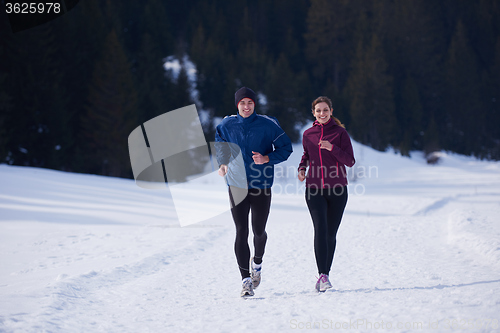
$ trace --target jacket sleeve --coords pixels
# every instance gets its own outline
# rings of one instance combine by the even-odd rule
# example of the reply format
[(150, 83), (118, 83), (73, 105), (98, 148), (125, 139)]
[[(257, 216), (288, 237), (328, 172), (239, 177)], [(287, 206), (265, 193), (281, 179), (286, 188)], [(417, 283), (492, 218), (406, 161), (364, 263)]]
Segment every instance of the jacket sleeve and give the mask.
[(214, 144), (216, 152), (216, 158), (219, 165), (228, 165), (230, 161), (231, 151), (230, 153), (230, 148), (228, 144), (226, 144), (227, 141), (222, 133), (221, 127), (219, 124), (216, 129), (215, 140), (215, 144)]
[(309, 154), (303, 137), (302, 143), (303, 147), (303, 154), (301, 160), (299, 164), (298, 171), (302, 170), (306, 170), (309, 164)]
[(277, 164), (287, 160), (291, 154), (293, 150), (292, 148), (291, 141), (284, 131), (279, 126), (279, 131), (277, 131), (277, 135), (273, 142), (274, 150), (266, 156), (270, 157), (269, 158), (269, 164)]
[(347, 132), (343, 132), (341, 138), (341, 143), (340, 147), (335, 145), (332, 147), (332, 152), (337, 160), (347, 166), (351, 167), (355, 164), (355, 160), (352, 146), (350, 138)]

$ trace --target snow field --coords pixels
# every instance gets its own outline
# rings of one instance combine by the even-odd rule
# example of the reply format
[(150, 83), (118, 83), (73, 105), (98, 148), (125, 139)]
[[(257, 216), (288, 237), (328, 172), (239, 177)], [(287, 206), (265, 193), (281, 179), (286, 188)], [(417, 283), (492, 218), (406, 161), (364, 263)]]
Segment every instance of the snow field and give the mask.
[[(417, 331), (448, 332), (452, 331), (497, 332), (500, 309), (500, 162), (485, 162), (443, 153), (439, 165), (429, 167), (417, 152), (407, 159), (391, 152), (381, 153), (354, 143), (357, 167), (375, 167), (379, 172), (350, 182), (348, 204), (337, 238), (337, 248), (331, 275), (333, 289), (319, 295), (314, 289), (317, 274), (313, 249), (313, 228), (300, 185), (293, 178), (277, 180), (276, 185), (290, 184), (288, 193), (275, 188), (267, 230), (268, 238), (261, 283), (253, 298), (240, 299), (241, 282), (233, 251), (234, 229), (230, 211), (181, 229), (168, 189), (151, 191), (138, 188), (133, 181), (37, 169), (0, 165), (0, 251), (2, 258), (0, 269), (0, 332), (269, 332), (310, 330), (365, 332), (377, 331), (412, 332)], [(294, 152), (286, 165), (297, 166), (302, 147), (294, 146)], [(217, 204), (218, 192), (211, 194), (205, 203)], [(186, 201), (200, 196), (186, 192)], [(210, 184), (200, 190), (209, 192)]]

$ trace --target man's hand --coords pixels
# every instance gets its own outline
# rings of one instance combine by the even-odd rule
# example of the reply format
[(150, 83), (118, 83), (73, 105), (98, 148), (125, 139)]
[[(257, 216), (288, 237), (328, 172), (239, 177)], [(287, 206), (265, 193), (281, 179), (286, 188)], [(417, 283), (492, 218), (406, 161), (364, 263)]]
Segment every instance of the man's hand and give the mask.
[(266, 154), (266, 156), (264, 156), (257, 152), (252, 151), (252, 152), (254, 155), (252, 157), (256, 165), (257, 164), (264, 164), (269, 162), (269, 158)]
[(223, 177), (224, 176), (226, 175), (228, 170), (228, 166), (226, 165), (221, 165), (218, 171), (218, 174)]

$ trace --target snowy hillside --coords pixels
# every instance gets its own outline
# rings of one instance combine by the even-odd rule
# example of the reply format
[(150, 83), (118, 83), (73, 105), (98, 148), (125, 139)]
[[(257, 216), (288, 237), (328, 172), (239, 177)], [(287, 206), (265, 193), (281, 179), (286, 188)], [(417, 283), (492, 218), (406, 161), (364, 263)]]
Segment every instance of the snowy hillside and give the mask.
[[(440, 164), (430, 167), (417, 152), (409, 159), (390, 152), (380, 153), (354, 142), (357, 164), (350, 171), (349, 200), (339, 232), (337, 250), (331, 274), (333, 289), (319, 295), (314, 289), (317, 275), (313, 251), (313, 228), (303, 195), (303, 184), (297, 182), (294, 173), (302, 152), (300, 145), (294, 146), (294, 152), (275, 183), (262, 281), (253, 298), (240, 298), (241, 282), (233, 250), (234, 227), (229, 211), (202, 222), (180, 228), (170, 190), (147, 190), (137, 187), (133, 181), (31, 168), (0, 165), (0, 332), (269, 332), (317, 329), (355, 332), (376, 331), (491, 332), (499, 330), (500, 310), (500, 163), (478, 161), (471, 158), (443, 153)], [(192, 202), (193, 211), (204, 205), (228, 204), (226, 194), (207, 182), (194, 193), (184, 192), (186, 202)]]

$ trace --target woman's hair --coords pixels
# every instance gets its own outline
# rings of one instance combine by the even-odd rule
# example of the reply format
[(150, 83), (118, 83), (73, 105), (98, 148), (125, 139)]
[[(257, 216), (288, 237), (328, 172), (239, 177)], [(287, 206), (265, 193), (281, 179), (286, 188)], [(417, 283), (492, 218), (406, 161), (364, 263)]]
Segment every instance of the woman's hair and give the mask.
[[(314, 115), (316, 105), (324, 101), (333, 112), (332, 102), (328, 97), (324, 96), (321, 96), (317, 98), (312, 102), (312, 111)], [(331, 117), (339, 126), (345, 128), (345, 125), (340, 122), (340, 120), (333, 116), (333, 113)]]

